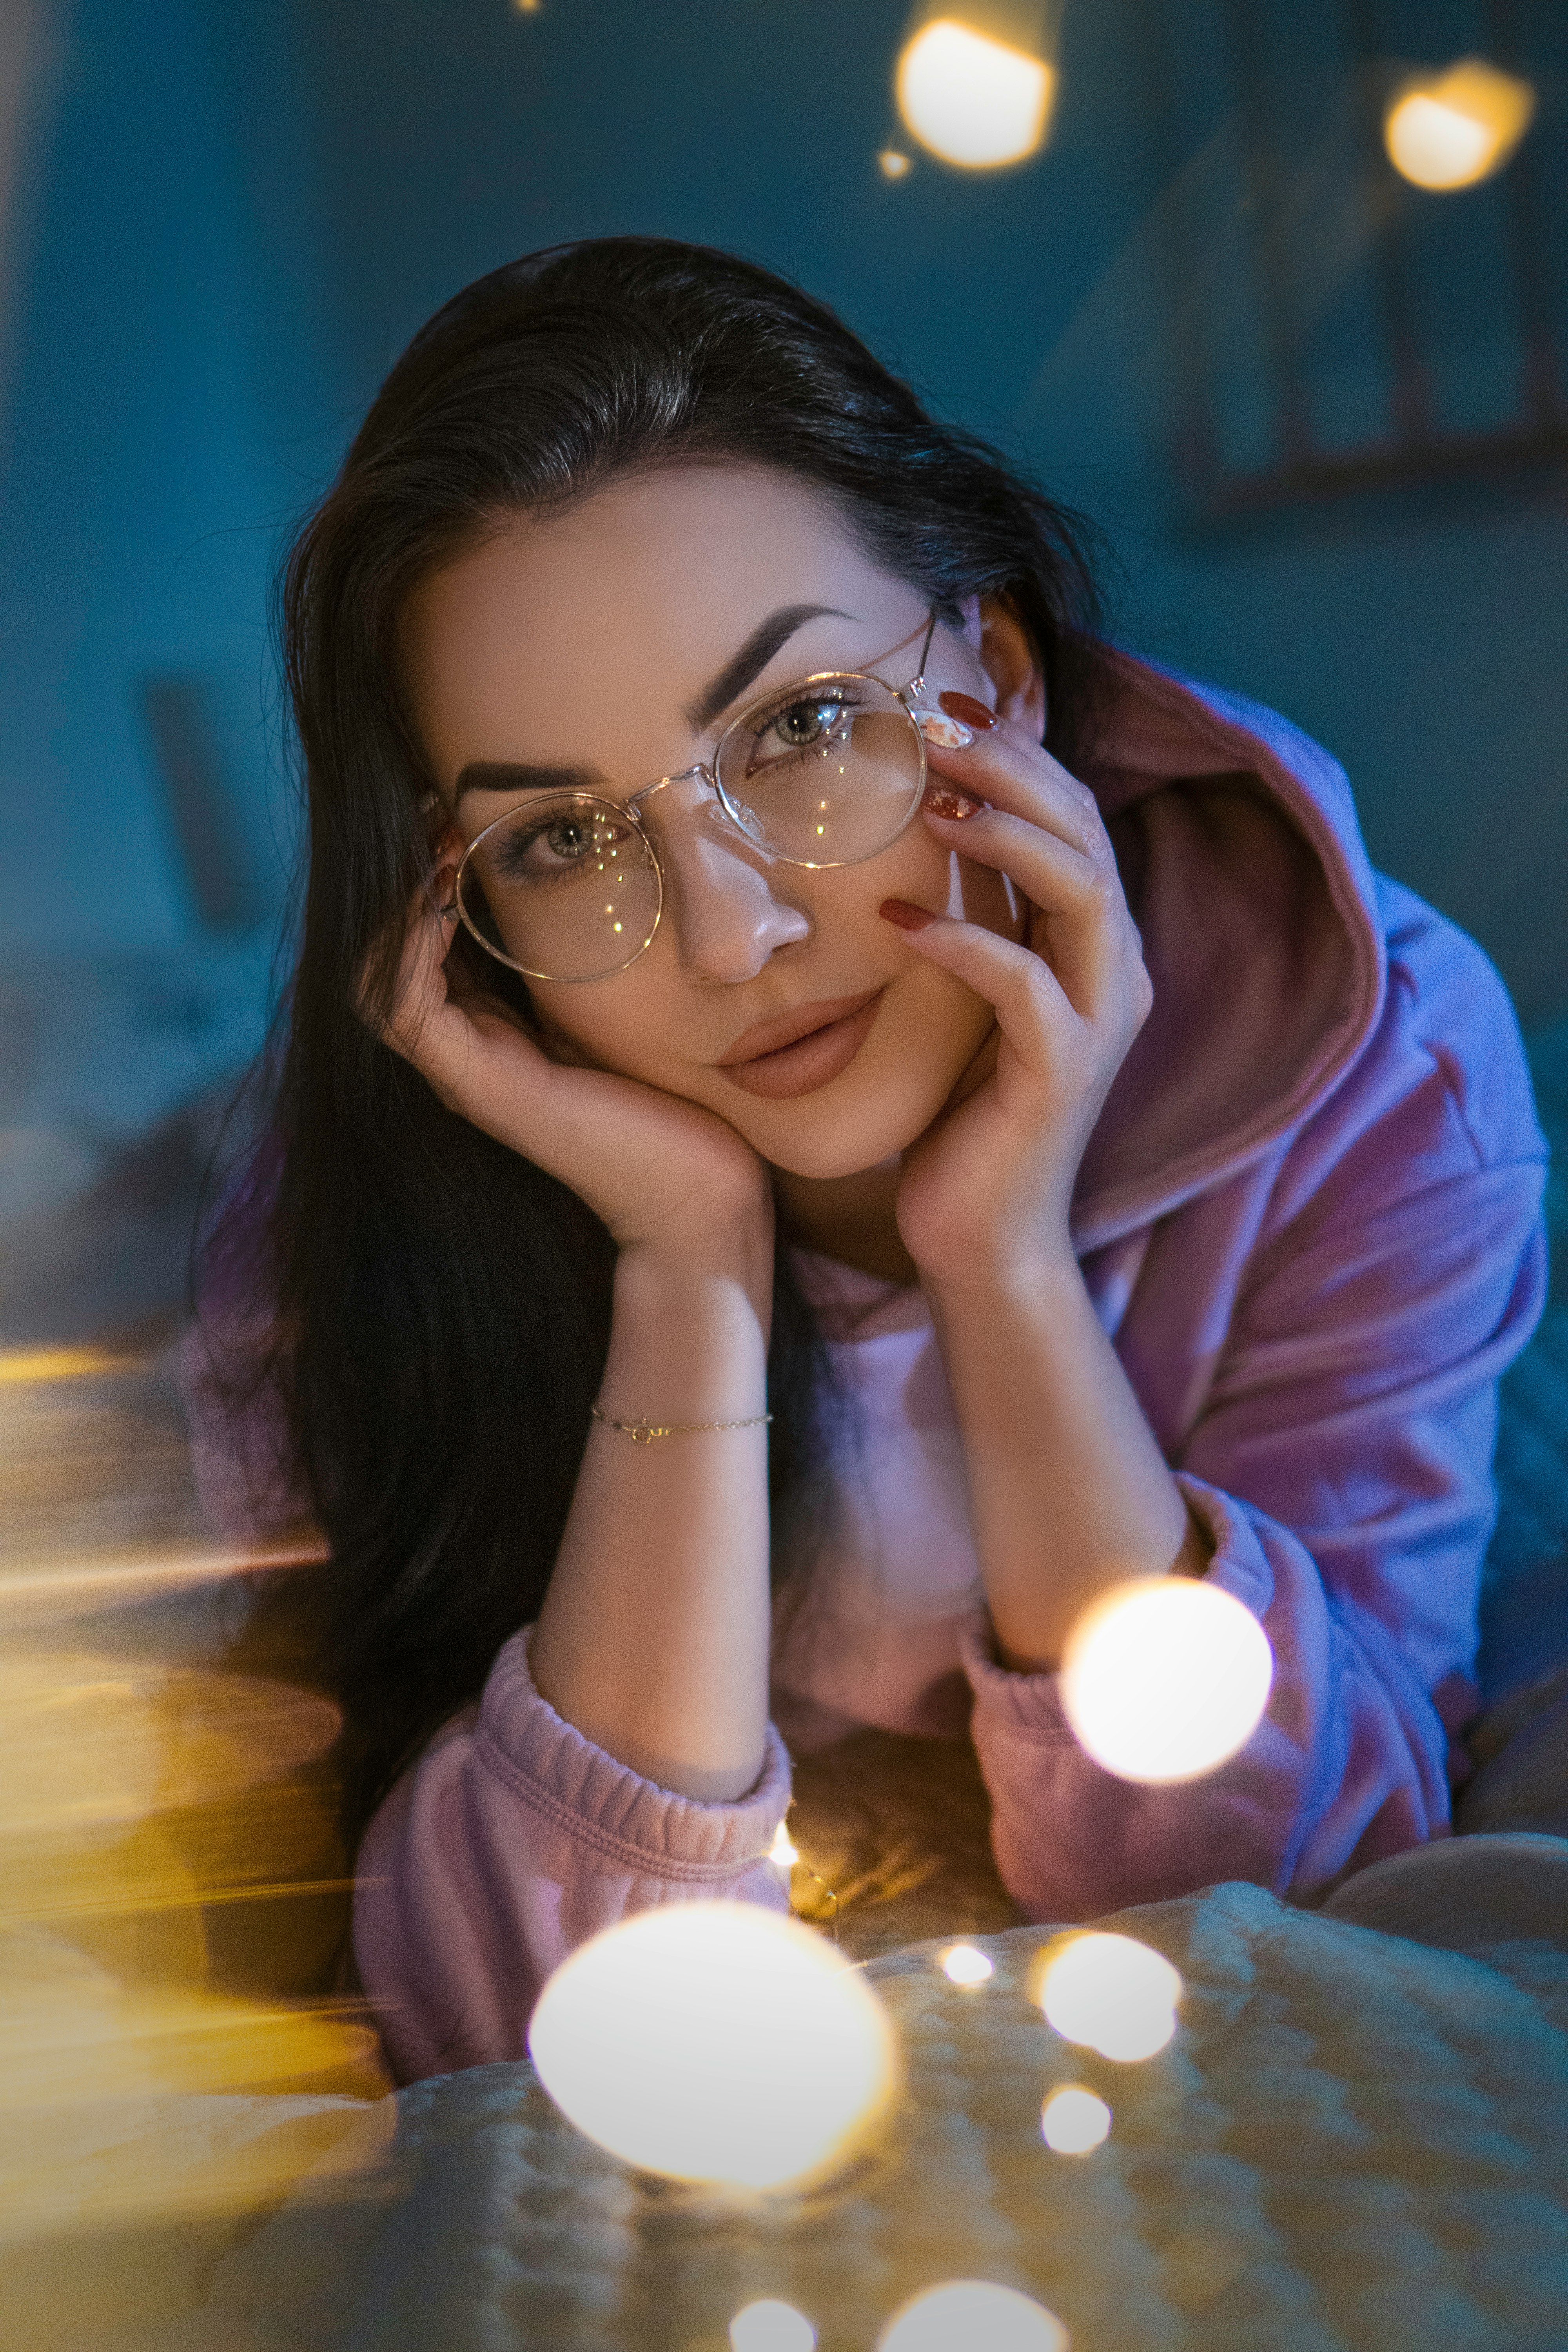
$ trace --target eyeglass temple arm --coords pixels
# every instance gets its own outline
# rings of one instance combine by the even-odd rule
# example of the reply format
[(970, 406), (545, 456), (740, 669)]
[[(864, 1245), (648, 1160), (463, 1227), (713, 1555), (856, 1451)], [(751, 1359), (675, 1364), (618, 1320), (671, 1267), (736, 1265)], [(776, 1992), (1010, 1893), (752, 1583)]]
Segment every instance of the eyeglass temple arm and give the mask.
[(938, 621), (937, 611), (933, 608), (931, 614), (918, 665), (916, 676), (906, 691), (910, 694), (919, 696), (924, 686), (926, 665)]

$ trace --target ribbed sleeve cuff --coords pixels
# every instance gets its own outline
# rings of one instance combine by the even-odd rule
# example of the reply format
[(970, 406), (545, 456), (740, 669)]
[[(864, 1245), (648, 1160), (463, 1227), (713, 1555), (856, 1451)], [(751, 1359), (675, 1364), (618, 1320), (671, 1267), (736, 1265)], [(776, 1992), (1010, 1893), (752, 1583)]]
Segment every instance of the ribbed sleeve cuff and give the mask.
[(531, 1626), (512, 1636), (500, 1651), (485, 1687), (475, 1731), (476, 1750), (486, 1769), (548, 1821), (607, 1859), (635, 1871), (679, 1879), (723, 1881), (764, 1857), (790, 1801), (790, 1759), (777, 1731), (770, 1723), (763, 1771), (752, 1790), (733, 1802), (702, 1802), (666, 1790), (618, 1761), (564, 1720), (536, 1690), (528, 1664)]

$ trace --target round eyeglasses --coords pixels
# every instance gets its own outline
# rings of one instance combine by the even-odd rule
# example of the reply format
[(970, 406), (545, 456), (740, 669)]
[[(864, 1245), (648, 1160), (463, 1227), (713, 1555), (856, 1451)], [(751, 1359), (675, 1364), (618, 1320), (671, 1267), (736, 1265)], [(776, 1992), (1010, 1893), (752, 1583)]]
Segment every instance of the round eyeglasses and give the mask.
[(928, 707), (924, 668), (936, 623), (933, 614), (921, 648), (920, 673), (908, 687), (895, 689), (870, 674), (818, 673), (767, 695), (729, 724), (709, 761), (657, 780), (618, 803), (583, 791), (541, 791), (489, 824), (469, 844), (458, 866), (451, 908), (488, 953), (529, 978), (569, 982), (607, 977), (627, 967), (651, 943), (661, 916), (665, 882), (639, 804), (668, 786), (695, 780), (714, 794), (727, 822), (772, 857), (809, 869), (861, 863), (890, 845), (908, 826), (925, 794), (927, 731), (939, 741), (956, 731), (937, 708)]

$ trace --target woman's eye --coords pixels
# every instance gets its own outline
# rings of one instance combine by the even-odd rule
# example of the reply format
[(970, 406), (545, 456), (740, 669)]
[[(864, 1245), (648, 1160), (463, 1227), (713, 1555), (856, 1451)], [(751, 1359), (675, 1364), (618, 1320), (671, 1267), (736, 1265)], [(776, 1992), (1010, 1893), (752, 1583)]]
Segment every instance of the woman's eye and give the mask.
[(592, 816), (568, 814), (519, 826), (506, 835), (499, 845), (494, 864), (501, 878), (538, 878), (568, 872), (592, 859), (597, 865), (614, 855), (626, 830)]
[(759, 727), (754, 757), (763, 761), (814, 749), (835, 738), (848, 715), (848, 705), (840, 698), (801, 699), (776, 711)]

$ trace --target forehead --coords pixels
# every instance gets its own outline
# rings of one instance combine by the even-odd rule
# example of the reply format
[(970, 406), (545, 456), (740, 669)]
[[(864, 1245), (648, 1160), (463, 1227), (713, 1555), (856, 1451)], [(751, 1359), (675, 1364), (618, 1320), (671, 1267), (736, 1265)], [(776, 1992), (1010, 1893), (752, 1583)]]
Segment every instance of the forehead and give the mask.
[(884, 625), (917, 601), (913, 591), (879, 570), (824, 495), (786, 477), (751, 468), (712, 466), (668, 468), (615, 483), (555, 519), (511, 522), (426, 583), (411, 600), (404, 622), (404, 658), (422, 731), (437, 770), (449, 778), (469, 759), (593, 758), (613, 773), (629, 758), (656, 762), (666, 748), (690, 735), (680, 709), (729, 660), (762, 618), (790, 603), (832, 604), (852, 618), (809, 622), (770, 667), (770, 676), (827, 666), (854, 652), (868, 656), (889, 641)]

